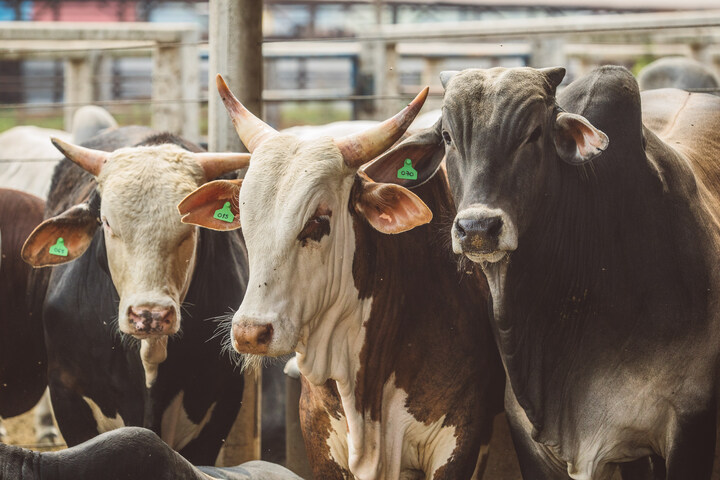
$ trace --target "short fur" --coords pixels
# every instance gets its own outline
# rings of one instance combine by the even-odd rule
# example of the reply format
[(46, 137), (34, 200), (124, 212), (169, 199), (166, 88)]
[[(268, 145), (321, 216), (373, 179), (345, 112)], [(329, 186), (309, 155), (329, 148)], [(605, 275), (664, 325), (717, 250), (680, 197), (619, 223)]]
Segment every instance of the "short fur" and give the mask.
[(47, 384), (46, 374), (47, 358), (43, 341), (41, 315), (44, 289), (31, 291), (29, 287), (32, 268), (21, 260), (20, 251), (25, 240), (30, 233), (43, 219), (44, 202), (34, 195), (10, 189), (0, 189), (0, 223), (2, 258), (0, 267), (0, 417), (12, 417), (30, 410), (40, 399)]
[[(160, 424), (165, 411), (180, 392), (184, 392), (182, 406), (193, 424), (200, 424), (209, 413), (209, 420), (197, 437), (182, 448), (181, 453), (195, 464), (213, 464), (224, 439), (236, 417), (243, 390), (243, 379), (228, 360), (220, 355), (221, 339), (213, 336), (215, 325), (207, 320), (224, 315), (243, 298), (247, 279), (246, 253), (241, 235), (237, 233), (199, 232), (196, 266), (182, 309), (182, 335), (169, 340), (167, 360), (160, 364), (156, 383), (147, 390), (136, 341), (119, 333), (117, 322), (119, 298), (111, 279), (103, 231), (99, 227), (86, 253), (73, 262), (53, 268), (43, 314), (49, 361), (49, 381), (56, 415), (62, 432), (69, 445), (76, 445), (98, 434), (98, 427), (84, 396), (98, 405), (106, 418), (122, 418), (125, 425), (145, 426), (162, 435)], [(50, 217), (86, 200), (98, 214), (102, 204), (101, 195), (97, 192), (95, 179), (65, 158), (56, 171), (48, 202), (46, 216)], [(142, 127), (126, 127), (95, 137), (86, 147), (109, 151), (129, 146), (165, 143), (199, 149), (177, 138), (155, 133)], [(151, 207), (152, 195), (137, 199), (136, 208)], [(40, 271), (41, 278), (51, 272)], [(179, 215), (173, 211), (179, 225)]]
[[(477, 71), (458, 74), (447, 87), (443, 124), (454, 131), (459, 150), (448, 154), (448, 169), (455, 198), (461, 208), (480, 203), (506, 211), (520, 233), (517, 248), (500, 261), (482, 263), (493, 292), (494, 327), (510, 382), (506, 402), (525, 478), (572, 479), (609, 479), (617, 464), (650, 455), (664, 456), (667, 479), (709, 479), (713, 460), (720, 315), (718, 308), (720, 245), (718, 179), (720, 101), (711, 96), (670, 91), (644, 96), (642, 113), (637, 83), (625, 69), (604, 66), (566, 88), (556, 99), (562, 109), (582, 115), (611, 139), (609, 149), (585, 168), (563, 164), (552, 145), (553, 91), (543, 84), (543, 72), (524, 69)], [(523, 157), (521, 166), (515, 155), (527, 131), (522, 124), (539, 118), (544, 132), (532, 156)], [(460, 106), (475, 111), (492, 111), (499, 121), (460, 116)], [(535, 99), (546, 99), (547, 111), (535, 117), (529, 109)], [(653, 129), (643, 126), (641, 112)], [(641, 478), (627, 469), (627, 478)]]

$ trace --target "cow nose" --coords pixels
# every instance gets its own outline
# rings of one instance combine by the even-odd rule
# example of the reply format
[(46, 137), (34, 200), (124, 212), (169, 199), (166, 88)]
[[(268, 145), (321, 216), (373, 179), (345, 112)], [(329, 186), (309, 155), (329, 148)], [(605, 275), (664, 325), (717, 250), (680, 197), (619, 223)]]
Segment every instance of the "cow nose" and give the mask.
[(270, 343), (272, 339), (274, 330), (272, 324), (256, 325), (241, 323), (233, 323), (233, 328), (234, 347), (239, 353), (260, 354), (266, 354)]
[(467, 252), (488, 253), (494, 251), (498, 243), (498, 238), (503, 226), (503, 222), (501, 216), (494, 216), (471, 218), (457, 218), (454, 224), (454, 233), (463, 250)]
[(141, 306), (131, 306), (128, 311), (129, 323), (136, 334), (155, 335), (166, 335), (174, 333), (174, 329), (176, 318), (175, 311), (173, 307)]

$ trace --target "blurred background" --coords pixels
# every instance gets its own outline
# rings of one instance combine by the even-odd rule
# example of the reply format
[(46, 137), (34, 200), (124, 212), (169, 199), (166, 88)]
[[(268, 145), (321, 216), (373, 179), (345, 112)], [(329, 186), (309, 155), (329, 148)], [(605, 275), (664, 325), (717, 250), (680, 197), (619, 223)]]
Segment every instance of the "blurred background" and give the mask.
[[(475, 67), (564, 65), (568, 70), (567, 83), (597, 64), (622, 64), (636, 72), (655, 58), (671, 55), (691, 56), (718, 71), (718, 34), (711, 17), (701, 10), (720, 6), (709, 0), (542, 0), (413, 0), (264, 0), (262, 18), (263, 89), (262, 104), (264, 118), (279, 129), (301, 124), (323, 124), (338, 120), (377, 119), (394, 110), (426, 84), (431, 85), (433, 95), (424, 110), (438, 107), (442, 92), (437, 74), (442, 70)], [(0, 0), (0, 22), (0, 37), (0, 132), (24, 124), (69, 130), (72, 113), (78, 106), (93, 103), (105, 107), (122, 124), (140, 124), (173, 130), (172, 118), (180, 118), (179, 109), (190, 108), (189, 115), (197, 119), (197, 140), (203, 141), (207, 134), (209, 4), (205, 1), (120, 0), (100, 1), (64, 0)], [(165, 52), (187, 63), (188, 54), (198, 60), (193, 85), (168, 87), (184, 78), (160, 55), (165, 41)], [(596, 24), (573, 21), (578, 16), (599, 18)], [(665, 14), (646, 21), (645, 14)], [(159, 32), (177, 32), (162, 39)], [(182, 48), (182, 56), (170, 50)]]

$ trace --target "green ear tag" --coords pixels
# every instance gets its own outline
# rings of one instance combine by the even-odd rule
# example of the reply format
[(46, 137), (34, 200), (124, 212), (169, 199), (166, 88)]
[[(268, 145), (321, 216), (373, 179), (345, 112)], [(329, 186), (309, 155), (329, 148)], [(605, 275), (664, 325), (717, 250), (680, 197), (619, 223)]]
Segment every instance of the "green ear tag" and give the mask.
[(230, 223), (234, 221), (234, 216), (230, 208), (230, 202), (225, 202), (223, 208), (216, 210), (213, 217), (219, 220)]
[(53, 255), (67, 257), (68, 255), (68, 249), (64, 245), (64, 241), (62, 237), (57, 239), (56, 244), (49, 248), (49, 253)]
[(397, 175), (398, 179), (404, 179), (417, 180), (417, 172), (412, 166), (412, 159), (407, 158), (403, 167), (398, 170)]

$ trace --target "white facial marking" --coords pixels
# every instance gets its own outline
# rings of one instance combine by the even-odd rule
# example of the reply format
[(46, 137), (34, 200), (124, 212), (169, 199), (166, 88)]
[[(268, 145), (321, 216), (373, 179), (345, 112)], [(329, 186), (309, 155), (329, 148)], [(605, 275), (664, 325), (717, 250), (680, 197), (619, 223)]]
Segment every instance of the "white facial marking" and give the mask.
[(199, 424), (195, 424), (190, 420), (188, 415), (183, 406), (184, 391), (180, 391), (174, 398), (163, 413), (161, 423), (161, 438), (172, 448), (178, 452), (193, 440), (199, 436), (205, 426), (209, 421), (216, 405), (216, 401), (212, 404)]
[(98, 405), (93, 400), (88, 397), (82, 396), (83, 400), (87, 403), (91, 410), (97, 426), (97, 430), (99, 434), (123, 427), (125, 426), (124, 421), (118, 412), (114, 418), (110, 418), (105, 416)]
[[(197, 228), (180, 222), (175, 205), (205, 181), (202, 169), (187, 151), (173, 145), (152, 146), (121, 149), (113, 152), (97, 178), (102, 199), (101, 209), (108, 262), (113, 282), (120, 296), (118, 317), (120, 330), (125, 333), (134, 334), (141, 338), (147, 335), (174, 334), (180, 327), (180, 305), (187, 291), (194, 267), (197, 235)], [(167, 324), (156, 322), (153, 329), (139, 334), (129, 316), (131, 306), (138, 312), (166, 309), (172, 311)]]
[[(250, 278), (245, 296), (233, 319), (234, 324), (249, 326), (271, 325), (273, 332), (264, 354), (274, 356), (286, 354), (303, 348), (307, 333), (318, 328), (328, 329), (332, 326), (320, 326), (322, 318), (333, 318), (326, 311), (334, 310), (337, 318), (342, 318), (357, 299), (352, 277), (352, 263), (354, 252), (354, 235), (348, 205), (349, 195), (355, 172), (345, 166), (339, 150), (329, 138), (303, 142), (289, 135), (280, 135), (255, 150), (239, 196), (241, 222), (248, 251)], [(329, 234), (313, 239), (300, 240), (298, 236), (318, 210), (329, 213), (322, 216), (329, 222)]]

